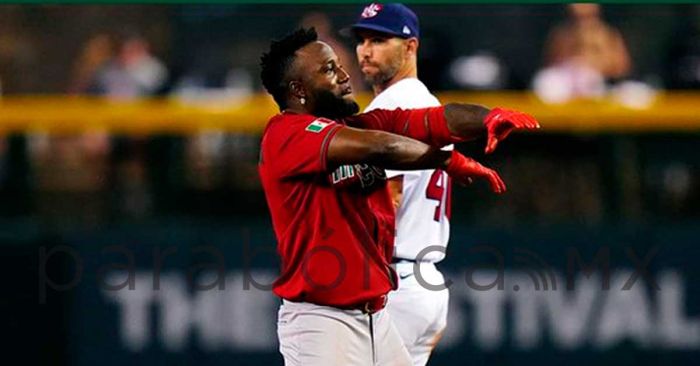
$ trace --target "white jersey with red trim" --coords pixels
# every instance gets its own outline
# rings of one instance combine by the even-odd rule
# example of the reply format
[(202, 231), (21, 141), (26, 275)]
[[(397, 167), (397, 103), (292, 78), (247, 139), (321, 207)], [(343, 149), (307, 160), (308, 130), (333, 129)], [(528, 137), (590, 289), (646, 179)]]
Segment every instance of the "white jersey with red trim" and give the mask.
[[(424, 261), (436, 263), (445, 258), (444, 250), (438, 251), (432, 250), (418, 258), (417, 257), (426, 247), (435, 246), (446, 248), (449, 239), (451, 183), (448, 176), (443, 170), (428, 170), (398, 171), (386, 170), (387, 178), (403, 175), (403, 197), (397, 213), (395, 249), (394, 257), (403, 259)], [(427, 88), (421, 81), (415, 78), (409, 78), (398, 81), (375, 97), (365, 111), (366, 112), (376, 109), (385, 109), (392, 110), (398, 108), (407, 109), (433, 107), (441, 105), (439, 101)], [(443, 150), (452, 150), (454, 146), (448, 145)]]

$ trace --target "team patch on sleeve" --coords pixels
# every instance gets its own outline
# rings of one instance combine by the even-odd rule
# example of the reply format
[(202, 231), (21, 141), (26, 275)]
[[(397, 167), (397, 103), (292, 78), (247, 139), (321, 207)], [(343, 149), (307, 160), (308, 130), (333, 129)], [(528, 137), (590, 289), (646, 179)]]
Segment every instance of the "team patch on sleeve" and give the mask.
[(311, 132), (318, 133), (320, 132), (327, 127), (330, 123), (324, 121), (320, 119), (315, 119), (317, 120), (312, 121), (306, 128), (305, 130)]

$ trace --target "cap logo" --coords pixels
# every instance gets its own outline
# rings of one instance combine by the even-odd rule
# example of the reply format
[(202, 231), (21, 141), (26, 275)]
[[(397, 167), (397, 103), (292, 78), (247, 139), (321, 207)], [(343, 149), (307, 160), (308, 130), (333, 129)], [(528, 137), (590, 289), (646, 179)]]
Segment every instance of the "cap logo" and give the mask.
[(411, 33), (411, 32), (408, 26), (404, 25), (402, 31), (403, 34), (410, 35)]
[(365, 7), (361, 15), (362, 18), (371, 18), (376, 16), (382, 9), (382, 8), (381, 4), (379, 4), (373, 3)]

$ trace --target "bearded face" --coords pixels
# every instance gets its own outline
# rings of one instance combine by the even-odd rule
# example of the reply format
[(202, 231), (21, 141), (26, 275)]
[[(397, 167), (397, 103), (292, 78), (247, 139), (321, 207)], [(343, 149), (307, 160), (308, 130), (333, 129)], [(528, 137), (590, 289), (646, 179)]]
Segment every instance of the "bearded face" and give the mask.
[(337, 119), (351, 116), (359, 111), (359, 107), (353, 96), (349, 75), (340, 64), (337, 56), (330, 46), (320, 41), (316, 41), (309, 44), (297, 51), (294, 70), (297, 74), (296, 78), (301, 86), (298, 91), (305, 92), (304, 101), (301, 106), (307, 112), (316, 116), (331, 119)]
[[(399, 56), (387, 57), (381, 60), (374, 61), (366, 61), (362, 66), (373, 66), (373, 68), (369, 67), (364, 67), (363, 69), (365, 81), (371, 85), (382, 85), (387, 83), (396, 75), (403, 63), (403, 58)], [(392, 50), (386, 53), (395, 53), (400, 54), (399, 50)]]
[(356, 40), (356, 53), (358, 61), (366, 82), (373, 86), (384, 85), (390, 82), (405, 65), (409, 60), (409, 56), (407, 44), (408, 40), (383, 33), (370, 30), (359, 30), (355, 32)]
[(336, 119), (348, 117), (356, 114), (359, 110), (359, 106), (353, 99), (349, 99), (341, 95), (337, 95), (327, 89), (318, 89), (313, 91), (312, 92), (314, 103), (314, 108), (311, 112), (313, 115), (330, 119)]

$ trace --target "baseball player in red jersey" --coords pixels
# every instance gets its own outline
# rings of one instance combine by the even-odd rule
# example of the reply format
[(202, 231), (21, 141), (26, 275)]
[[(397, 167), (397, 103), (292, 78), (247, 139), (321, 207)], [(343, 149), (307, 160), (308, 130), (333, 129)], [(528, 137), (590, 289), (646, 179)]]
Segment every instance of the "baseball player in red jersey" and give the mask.
[(520, 112), (463, 104), (412, 110), (375, 110), (367, 114), (354, 115), (359, 109), (353, 98), (348, 75), (343, 69), (331, 47), (318, 40), (314, 30), (301, 29), (278, 41), (274, 41), (261, 59), (263, 85), (279, 105), (281, 112), (270, 119), (262, 137), (259, 172), (269, 208), (281, 258), (281, 273), (273, 285), (273, 291), (283, 299), (278, 316), (278, 336), (285, 365), (411, 365), (410, 357), (384, 308), (387, 293), (397, 287), (397, 277), (390, 265), (393, 249), (394, 224), (391, 198), (381, 170), (368, 166), (404, 170), (441, 168), (457, 181), (467, 183), (473, 178), (486, 179), (495, 193), (503, 193), (506, 187), (496, 172), (455, 151), (441, 151), (439, 147), (476, 138), (486, 133), (492, 146), (513, 130), (540, 127), (533, 118)]

